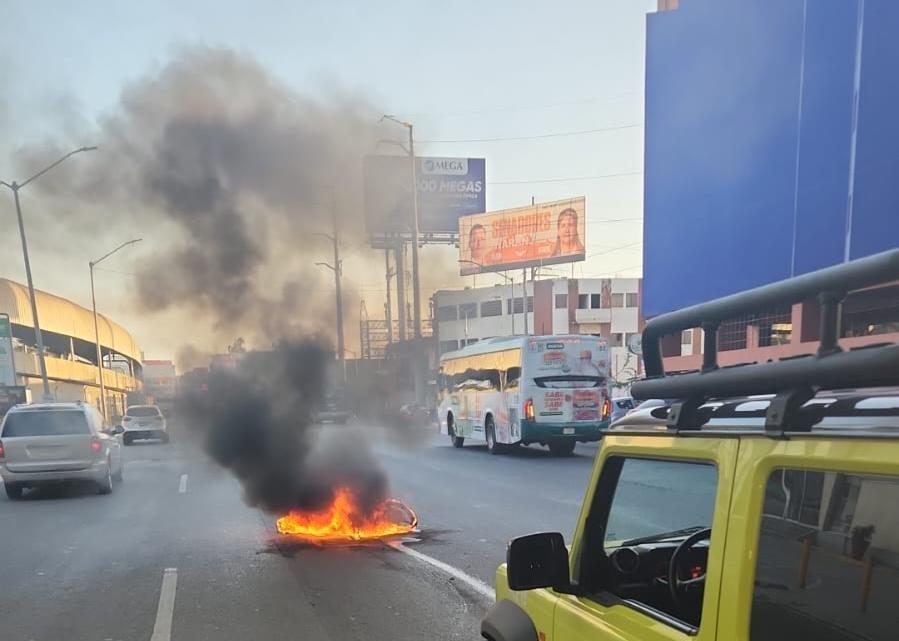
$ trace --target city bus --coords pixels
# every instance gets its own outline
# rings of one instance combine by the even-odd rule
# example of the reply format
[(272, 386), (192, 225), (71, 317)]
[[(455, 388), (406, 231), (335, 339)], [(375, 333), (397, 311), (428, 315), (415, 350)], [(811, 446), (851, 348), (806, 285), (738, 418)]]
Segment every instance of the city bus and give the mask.
[(485, 442), (490, 453), (497, 454), (515, 445), (537, 443), (548, 446), (555, 455), (571, 455), (577, 442), (598, 441), (609, 424), (611, 405), (608, 382), (609, 352), (607, 340), (587, 335), (559, 335), (555, 336), (523, 336), (487, 339), (441, 356), (438, 384), (440, 390), (439, 417), (440, 432), (449, 436), (454, 447), (462, 447), (466, 440)]

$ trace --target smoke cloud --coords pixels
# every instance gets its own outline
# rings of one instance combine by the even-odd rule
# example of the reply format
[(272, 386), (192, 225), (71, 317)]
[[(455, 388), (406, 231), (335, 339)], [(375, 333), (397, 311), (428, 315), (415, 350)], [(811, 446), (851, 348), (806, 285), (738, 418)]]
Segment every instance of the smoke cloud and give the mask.
[(207, 450), (214, 460), (234, 473), (242, 482), (247, 503), (278, 515), (292, 509), (319, 509), (329, 503), (337, 487), (348, 487), (360, 500), (360, 506), (368, 510), (385, 498), (388, 483), (386, 475), (362, 439), (353, 441), (341, 426), (339, 436), (329, 438), (313, 426), (314, 415), (325, 391), (330, 354), (313, 340), (293, 344), (280, 344), (274, 351), (246, 353), (235, 367), (215, 369), (210, 376), (208, 394), (194, 396), (188, 406), (188, 414), (194, 423), (206, 428)]
[[(288, 88), (252, 59), (225, 49), (195, 48), (181, 51), (170, 63), (126, 87), (115, 111), (100, 120), (96, 131), (80, 132), (77, 140), (59, 140), (18, 153), (22, 176), (42, 166), (47, 159), (90, 140), (101, 150), (60, 167), (53, 180), (35, 184), (67, 210), (54, 219), (76, 238), (88, 236), (143, 237), (133, 294), (143, 312), (179, 314), (185, 321), (176, 360), (181, 371), (208, 366), (210, 344), (219, 351), (241, 336), (249, 349), (236, 368), (211, 368), (207, 387), (184, 400), (190, 422), (204, 428), (209, 455), (241, 480), (247, 502), (271, 512), (321, 507), (339, 486), (349, 486), (367, 507), (384, 498), (388, 479), (361, 439), (327, 436), (313, 425), (315, 408), (321, 403), (333, 353), (329, 343), (335, 327), (333, 271), (314, 266), (316, 262), (334, 262), (329, 234), (338, 228), (343, 256), (352, 256), (357, 275), (383, 272), (383, 255), (366, 250), (362, 195), (362, 161), (393, 131), (379, 129), (377, 113), (363, 96), (333, 90), (312, 98)], [(352, 269), (344, 270), (344, 304), (354, 322), (359, 301)]]
[[(58, 199), (63, 216), (54, 212), (53, 226), (63, 225), (76, 237), (144, 237), (140, 253), (147, 255), (138, 266), (135, 294), (140, 309), (151, 312), (175, 312), (190, 317), (193, 329), (208, 328), (220, 343), (244, 334), (249, 344), (269, 347), (275, 341), (334, 329), (333, 274), (313, 263), (333, 261), (330, 241), (320, 234), (332, 234), (332, 217), (336, 218), (344, 254), (353, 254), (356, 274), (372, 273), (369, 268), (382, 267), (377, 253), (363, 251), (365, 244), (362, 193), (362, 158), (376, 150), (378, 140), (394, 132), (379, 130), (377, 111), (360, 95), (328, 89), (313, 96), (302, 95), (285, 86), (251, 58), (226, 49), (194, 48), (181, 51), (170, 63), (124, 88), (118, 107), (99, 121), (97, 129), (21, 150), (17, 156), (22, 176), (40, 167), (50, 158), (86, 141), (96, 142), (101, 150), (60, 166), (53, 180), (36, 182), (35, 187)], [(358, 310), (359, 293), (353, 286), (354, 274), (348, 269), (344, 292), (347, 309)]]

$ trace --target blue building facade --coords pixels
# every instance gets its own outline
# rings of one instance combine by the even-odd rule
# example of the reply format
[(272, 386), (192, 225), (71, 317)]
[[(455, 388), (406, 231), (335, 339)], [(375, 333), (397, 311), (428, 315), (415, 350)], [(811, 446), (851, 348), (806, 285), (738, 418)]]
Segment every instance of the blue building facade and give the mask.
[(887, 0), (681, 0), (677, 9), (650, 14), (647, 19), (644, 262), (644, 313), (649, 316), (899, 246), (899, 2)]

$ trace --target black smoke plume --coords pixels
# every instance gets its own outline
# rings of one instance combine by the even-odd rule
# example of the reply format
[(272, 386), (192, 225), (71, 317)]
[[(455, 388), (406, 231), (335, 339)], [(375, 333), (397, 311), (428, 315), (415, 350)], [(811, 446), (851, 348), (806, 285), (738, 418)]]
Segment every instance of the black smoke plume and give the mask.
[[(362, 158), (376, 150), (378, 141), (396, 132), (377, 126), (379, 112), (359, 95), (329, 89), (306, 95), (286, 86), (250, 57), (225, 49), (199, 47), (180, 51), (170, 62), (126, 86), (116, 108), (97, 123), (96, 131), (78, 132), (77, 140), (99, 144), (100, 151), (60, 167), (53, 180), (35, 183), (47, 200), (57, 199), (59, 210), (43, 224), (81, 238), (143, 236), (134, 292), (141, 311), (172, 314), (184, 319), (181, 336), (172, 336), (172, 348), (190, 343), (219, 351), (240, 335), (251, 349), (234, 369), (211, 368), (206, 391), (195, 389), (187, 405), (191, 422), (205, 426), (209, 454), (242, 481), (247, 502), (277, 514), (294, 507), (315, 507), (327, 502), (336, 486), (347, 485), (368, 504), (385, 496), (386, 478), (361, 439), (322, 438), (312, 423), (332, 362), (327, 342), (308, 338), (333, 335), (335, 324), (333, 275), (314, 263), (333, 259), (327, 235), (335, 218), (345, 258), (352, 256), (357, 274), (383, 271), (383, 255), (365, 250), (362, 187)], [(57, 140), (19, 152), (22, 176), (71, 147), (73, 140)], [(354, 320), (359, 306), (352, 265), (345, 265), (344, 305)], [(194, 368), (193, 383), (202, 381), (202, 353), (186, 347), (178, 352), (179, 365)]]
[(234, 473), (243, 485), (246, 503), (279, 515), (291, 509), (317, 509), (329, 504), (337, 487), (347, 487), (357, 496), (363, 509), (370, 509), (386, 497), (387, 477), (364, 443), (342, 427), (332, 429), (330, 438), (314, 425), (315, 414), (326, 392), (331, 353), (312, 340), (291, 344), (278, 344), (273, 351), (246, 353), (232, 365), (211, 368), (207, 392), (195, 395), (188, 405), (188, 417), (193, 424), (204, 427), (207, 451), (214, 460)]
[[(327, 238), (335, 217), (344, 253), (354, 259), (345, 264), (344, 301), (348, 311), (360, 309), (354, 276), (383, 268), (381, 255), (366, 250), (362, 193), (363, 156), (376, 152), (378, 141), (395, 133), (378, 125), (378, 111), (361, 95), (331, 88), (305, 94), (288, 87), (249, 56), (226, 49), (197, 47), (180, 50), (169, 63), (126, 86), (116, 108), (100, 119), (95, 130), (78, 132), (73, 138), (98, 144), (99, 150), (60, 167), (52, 181), (38, 181), (34, 186), (56, 203), (39, 223), (71, 234), (71, 238), (94, 242), (102, 235), (116, 239), (143, 236), (134, 292), (138, 308), (149, 313), (170, 312), (191, 319), (181, 342), (199, 343), (196, 332), (212, 333), (217, 345), (243, 334), (250, 344), (267, 348), (280, 339), (293, 339), (334, 330), (333, 276), (314, 264), (331, 259), (332, 250)], [(18, 171), (24, 176), (71, 147), (75, 140), (55, 140), (18, 151)]]

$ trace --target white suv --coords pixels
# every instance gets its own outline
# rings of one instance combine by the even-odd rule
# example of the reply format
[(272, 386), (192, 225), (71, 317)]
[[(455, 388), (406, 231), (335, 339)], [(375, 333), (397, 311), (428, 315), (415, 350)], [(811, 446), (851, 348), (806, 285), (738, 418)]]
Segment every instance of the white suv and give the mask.
[(13, 500), (20, 498), (25, 488), (61, 481), (86, 480), (96, 482), (101, 494), (112, 493), (114, 480), (121, 480), (124, 466), (120, 438), (121, 428), (105, 428), (102, 417), (95, 407), (80, 402), (75, 403), (46, 403), (14, 406), (7, 412), (0, 427), (0, 472), (7, 496)]
[(151, 405), (135, 405), (127, 408), (125, 415), (122, 419), (122, 426), (124, 430), (123, 440), (125, 445), (131, 445), (136, 439), (158, 439), (165, 443), (169, 442), (169, 436), (167, 430), (167, 421), (157, 406)]

